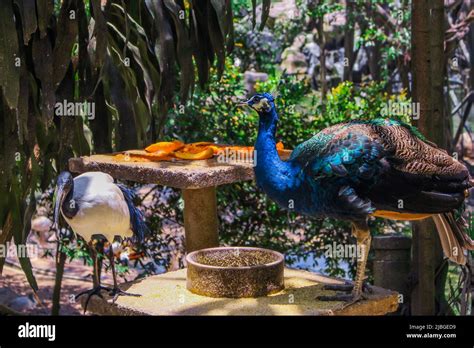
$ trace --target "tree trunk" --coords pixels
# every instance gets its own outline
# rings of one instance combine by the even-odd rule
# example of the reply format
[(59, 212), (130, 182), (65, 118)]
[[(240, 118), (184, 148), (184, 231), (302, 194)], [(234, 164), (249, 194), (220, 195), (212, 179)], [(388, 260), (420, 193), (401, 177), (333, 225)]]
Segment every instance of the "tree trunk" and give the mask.
[[(420, 118), (417, 124), (420, 130), (427, 138), (436, 143), (441, 147), (446, 148), (447, 144), (446, 129), (446, 119), (444, 115), (444, 102), (443, 87), (445, 71), (444, 63), (444, 7), (443, 0), (421, 0), (412, 2), (412, 59), (413, 81), (413, 101), (420, 103)], [(411, 296), (412, 300), (411, 307), (413, 315), (433, 315), (437, 312), (436, 307), (446, 303), (444, 299), (444, 276), (447, 269), (440, 270), (436, 290), (435, 283), (435, 272), (441, 267), (443, 256), (437, 232), (432, 219), (419, 222), (414, 225), (413, 241), (414, 245), (413, 256), (413, 270), (417, 283)]]
[(321, 49), (320, 64), (320, 70), (321, 92), (321, 96), (323, 111), (325, 110), (327, 90), (327, 86), (326, 77), (327, 73), (326, 68), (326, 51), (325, 47), (326, 43), (324, 32), (324, 17), (318, 18), (317, 29), (319, 40), (319, 44)]
[[(354, 30), (353, 7), (354, 5), (352, 0), (348, 0), (346, 4), (346, 12), (347, 28), (344, 35), (344, 52), (345, 58), (344, 63), (343, 81), (353, 81), (353, 76), (352, 71), (355, 58), (354, 49)], [(347, 58), (347, 63), (345, 62)]]
[[(418, 121), (418, 126), (425, 135), (429, 129), (430, 107), (430, 55), (429, 28), (430, 22), (429, 1), (426, 0), (412, 1), (412, 59), (413, 81), (413, 100), (420, 104), (420, 118)], [(435, 287), (434, 252), (433, 224), (430, 220), (414, 223), (413, 234), (413, 271), (416, 282), (415, 286), (411, 295), (411, 308), (412, 314), (421, 315), (433, 315), (435, 312)]]

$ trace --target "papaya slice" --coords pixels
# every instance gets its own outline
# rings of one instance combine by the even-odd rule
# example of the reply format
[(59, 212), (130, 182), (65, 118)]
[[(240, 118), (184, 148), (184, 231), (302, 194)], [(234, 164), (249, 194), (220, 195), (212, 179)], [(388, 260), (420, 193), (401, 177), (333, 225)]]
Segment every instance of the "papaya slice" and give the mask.
[(176, 141), (168, 142), (159, 142), (152, 144), (145, 148), (145, 151), (152, 153), (163, 154), (168, 154), (172, 152), (180, 149), (184, 147), (186, 145), (185, 144), (179, 141), (175, 140)]
[(210, 142), (194, 142), (196, 143), (192, 143), (188, 145), (194, 146), (198, 146), (198, 147), (200, 146), (215, 145), (214, 143)]
[(214, 154), (214, 151), (210, 146), (199, 152), (197, 152), (196, 148), (193, 149), (189, 148), (185, 151), (178, 151), (174, 153), (175, 156), (180, 159), (191, 160), (202, 160), (212, 158)]

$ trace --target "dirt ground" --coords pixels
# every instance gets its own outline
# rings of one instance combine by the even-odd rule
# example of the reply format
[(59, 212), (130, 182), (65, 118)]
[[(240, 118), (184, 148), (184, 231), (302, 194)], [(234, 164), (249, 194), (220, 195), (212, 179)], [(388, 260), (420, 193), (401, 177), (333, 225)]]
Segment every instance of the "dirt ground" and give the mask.
[[(50, 315), (52, 304), (52, 298), (55, 280), (55, 264), (54, 257), (43, 257), (31, 258), (34, 273), (39, 287), (38, 296), (40, 303), (36, 301), (32, 291), (22, 270), (17, 262), (16, 258), (8, 257), (1, 276), (0, 277), (0, 304), (13, 308), (22, 313), (34, 315)], [(71, 262), (67, 262), (65, 267), (61, 290), (61, 302), (60, 315), (82, 315), (83, 311), (79, 300), (74, 302), (74, 296), (92, 287), (92, 267), (84, 263), (80, 260), (74, 260)], [(112, 285), (113, 283), (111, 272), (107, 272), (103, 268), (101, 280), (103, 285)], [(133, 280), (138, 273), (131, 269), (125, 280)], [(126, 281), (122, 278), (119, 278), (119, 282)]]

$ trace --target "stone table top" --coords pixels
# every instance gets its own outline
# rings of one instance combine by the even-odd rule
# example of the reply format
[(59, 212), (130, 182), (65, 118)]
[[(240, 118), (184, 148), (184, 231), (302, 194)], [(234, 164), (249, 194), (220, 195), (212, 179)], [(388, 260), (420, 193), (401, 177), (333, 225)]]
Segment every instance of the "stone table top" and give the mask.
[[(73, 172), (80, 173), (91, 171), (100, 171), (110, 174), (113, 178), (145, 183), (153, 183), (183, 189), (196, 189), (217, 186), (236, 182), (252, 180), (254, 177), (253, 167), (251, 163), (237, 163), (233, 164), (225, 163), (219, 163), (217, 157), (206, 160), (186, 160), (143, 162), (123, 161), (119, 161), (113, 156), (116, 154), (99, 154), (97, 155), (87, 156), (69, 159), (69, 170)], [(284, 159), (288, 158), (292, 151), (287, 150), (280, 156)], [(130, 150), (134, 153), (146, 153), (142, 150)]]
[(383, 315), (395, 311), (398, 306), (398, 293), (377, 287), (372, 287), (373, 293), (369, 295), (367, 299), (342, 309), (343, 302), (324, 302), (316, 300), (317, 295), (329, 295), (335, 292), (322, 289), (324, 284), (336, 284), (344, 281), (323, 276), (310, 272), (285, 268), (285, 289), (277, 293), (265, 297), (253, 298), (211, 298), (191, 293), (186, 288), (186, 269), (148, 277), (138, 281), (121, 285), (122, 289), (128, 292), (143, 295), (140, 297), (120, 296), (114, 304), (109, 303), (107, 297), (103, 299), (96, 296), (92, 297), (88, 306), (88, 310), (96, 314), (105, 315)]

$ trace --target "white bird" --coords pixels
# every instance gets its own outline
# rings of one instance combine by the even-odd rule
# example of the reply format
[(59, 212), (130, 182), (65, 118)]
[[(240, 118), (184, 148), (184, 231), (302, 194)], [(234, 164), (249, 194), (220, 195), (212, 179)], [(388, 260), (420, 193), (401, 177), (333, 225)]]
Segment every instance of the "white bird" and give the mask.
[[(118, 288), (114, 264), (114, 255), (112, 246), (115, 236), (123, 238), (133, 238), (141, 244), (149, 231), (144, 221), (143, 215), (133, 204), (133, 192), (124, 186), (115, 183), (110, 175), (100, 172), (86, 172), (73, 179), (72, 174), (64, 170), (58, 177), (55, 195), (54, 224), (58, 226), (59, 212), (75, 233), (89, 243), (92, 257), (94, 261), (94, 287), (90, 290), (79, 294), (76, 298), (86, 293), (89, 294), (84, 308), (86, 309), (91, 295), (97, 295), (101, 297), (100, 290), (107, 290), (115, 298), (119, 295), (125, 295), (138, 296), (123, 291)], [(97, 251), (93, 243), (98, 237), (104, 237), (110, 244), (108, 256), (112, 270), (114, 285), (112, 289), (100, 285), (101, 260), (97, 255)]]

